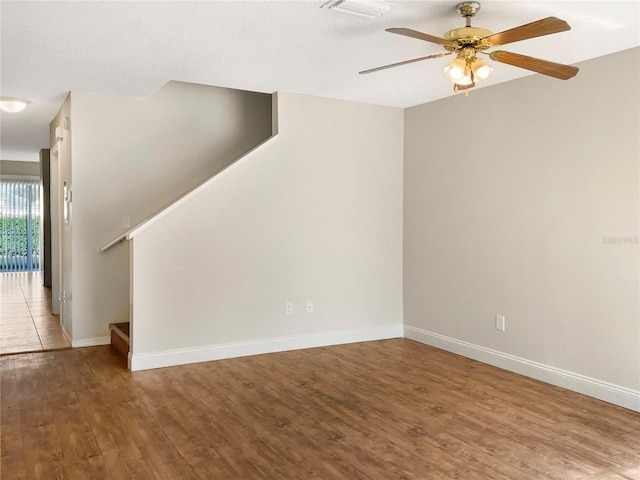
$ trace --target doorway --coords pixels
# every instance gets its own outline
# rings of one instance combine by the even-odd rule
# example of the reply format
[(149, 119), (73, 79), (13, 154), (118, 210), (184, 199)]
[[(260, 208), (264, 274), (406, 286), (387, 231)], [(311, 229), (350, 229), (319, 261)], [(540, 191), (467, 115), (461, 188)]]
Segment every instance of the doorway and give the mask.
[(7, 272), (0, 274), (0, 356), (31, 352), (35, 352), (71, 348), (70, 344), (63, 334), (58, 317), (51, 314), (51, 291), (42, 285), (41, 273), (37, 271), (25, 272)]
[(4, 176), (0, 181), (0, 356), (29, 352), (34, 352), (70, 348), (70, 342), (64, 337), (58, 316), (51, 315), (51, 291), (44, 287), (41, 272), (41, 189), (39, 180)]

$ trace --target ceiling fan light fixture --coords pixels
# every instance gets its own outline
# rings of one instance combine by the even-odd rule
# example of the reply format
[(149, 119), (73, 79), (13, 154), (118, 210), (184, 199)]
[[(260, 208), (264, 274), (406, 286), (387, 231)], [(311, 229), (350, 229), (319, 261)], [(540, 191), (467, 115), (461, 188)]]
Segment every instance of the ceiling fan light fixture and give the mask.
[(475, 87), (475, 82), (471, 82), (471, 83), (463, 85), (464, 84), (457, 84), (459, 83), (454, 84), (454, 92), (457, 93), (460, 91), (465, 91), (465, 97), (468, 97), (468, 89)]
[(0, 97), (0, 110), (10, 113), (16, 113), (20, 112), (26, 108), (31, 101), (23, 99), (18, 98), (8, 97)]
[(493, 71), (493, 68), (491, 67), (482, 60), (478, 59), (471, 65), (471, 67), (474, 77), (478, 80), (483, 80), (489, 77)]
[(467, 71), (464, 75), (464, 76), (454, 82), (456, 85), (467, 86), (474, 84), (474, 79), (470, 71)]
[(465, 76), (466, 63), (464, 59), (459, 57), (452, 61), (452, 63), (444, 68), (444, 73), (449, 79), (455, 83), (459, 83)]
[(444, 68), (444, 74), (453, 82), (457, 89), (466, 89), (474, 87), (476, 81), (481, 81), (489, 77), (494, 70), (482, 60), (475, 57), (475, 52), (467, 52), (467, 56), (459, 56), (451, 62), (452, 63)]

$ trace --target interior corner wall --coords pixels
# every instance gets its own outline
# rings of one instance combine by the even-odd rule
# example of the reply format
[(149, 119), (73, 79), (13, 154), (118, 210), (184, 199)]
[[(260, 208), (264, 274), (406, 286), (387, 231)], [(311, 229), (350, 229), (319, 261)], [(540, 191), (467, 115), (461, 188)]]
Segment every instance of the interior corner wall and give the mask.
[[(403, 109), (399, 109), (278, 92), (278, 137), (228, 170), (190, 200), (181, 204), (133, 237), (134, 294), (132, 328), (133, 369), (206, 360), (218, 346), (236, 355), (244, 345), (255, 354), (254, 346), (268, 344), (280, 346), (283, 339), (287, 349), (312, 339), (329, 342), (353, 333), (394, 330), (400, 337), (402, 320), (402, 193)], [(305, 313), (306, 299), (314, 301), (314, 313)], [(285, 315), (285, 302), (293, 302), (293, 314)], [(141, 367), (141, 357), (155, 359)]]
[[(429, 336), (512, 356), (635, 391), (640, 391), (639, 186), (640, 149), (639, 48), (580, 63), (578, 76), (566, 82), (536, 75), (470, 92), (468, 100), (461, 95), (405, 110), (404, 218), (404, 325)], [(506, 332), (495, 329), (495, 315), (506, 316)]]
[(83, 345), (108, 342), (108, 323), (129, 320), (129, 253), (126, 245), (115, 246), (103, 254), (100, 250), (102, 246), (125, 232), (123, 217), (129, 217), (131, 226), (138, 224), (217, 172), (271, 135), (271, 95), (178, 82), (170, 82), (146, 100), (95, 94), (71, 93), (71, 125), (73, 132), (73, 173), (74, 177), (73, 208), (74, 242), (73, 254), (74, 270), (74, 343)]

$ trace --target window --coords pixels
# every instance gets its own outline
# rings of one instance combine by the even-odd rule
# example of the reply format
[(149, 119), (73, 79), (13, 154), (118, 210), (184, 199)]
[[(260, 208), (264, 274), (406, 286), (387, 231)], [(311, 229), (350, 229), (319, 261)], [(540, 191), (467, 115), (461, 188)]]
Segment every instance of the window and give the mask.
[(40, 269), (40, 186), (38, 181), (32, 180), (4, 180), (0, 181), (0, 272), (32, 271)]

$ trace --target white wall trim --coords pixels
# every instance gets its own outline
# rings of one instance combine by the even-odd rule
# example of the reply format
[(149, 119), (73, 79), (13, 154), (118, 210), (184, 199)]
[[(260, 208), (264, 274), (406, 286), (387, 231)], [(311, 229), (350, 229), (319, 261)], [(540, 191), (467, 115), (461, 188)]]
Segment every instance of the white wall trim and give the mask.
[(640, 413), (640, 392), (627, 388), (547, 365), (466, 342), (414, 327), (405, 325), (403, 337), (425, 344), (520, 374), (560, 387), (589, 396), (636, 411)]
[(103, 336), (101, 337), (96, 337), (78, 340), (75, 340), (71, 342), (72, 347), (76, 348), (81, 347), (86, 347), (104, 345), (108, 345), (112, 342), (110, 336)]
[(231, 343), (140, 354), (130, 354), (130, 369), (134, 371), (224, 359), (293, 350), (360, 342), (399, 338), (403, 336), (403, 324), (395, 324), (365, 329), (273, 338), (252, 341)]
[(270, 137), (232, 162), (228, 165), (183, 195), (126, 232), (124, 232), (101, 247), (101, 252), (105, 252), (114, 246), (126, 240), (130, 240), (142, 231), (200, 192), (212, 183), (219, 180), (219, 178), (227, 174), (253, 155), (277, 140), (279, 136), (275, 135)]
[(130, 240), (142, 231), (166, 215), (214, 182), (219, 180), (219, 178), (227, 174), (253, 155), (275, 142), (279, 137), (275, 134), (241, 156), (194, 188), (183, 195), (126, 232), (124, 232), (101, 247), (101, 252), (104, 252), (121, 243), (126, 240)]

